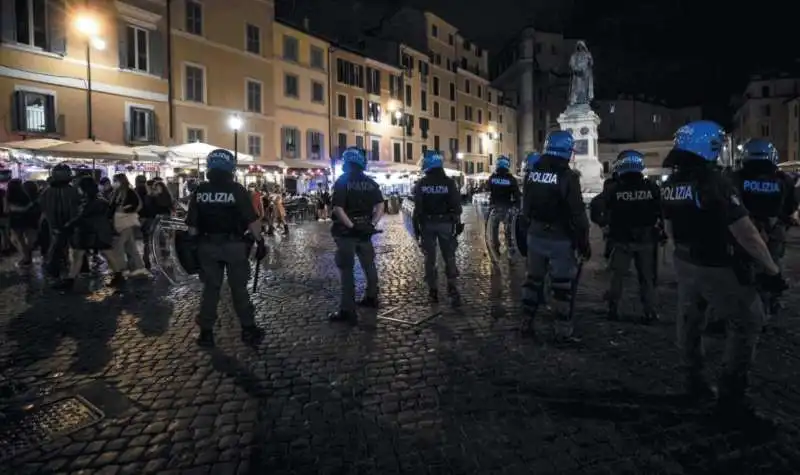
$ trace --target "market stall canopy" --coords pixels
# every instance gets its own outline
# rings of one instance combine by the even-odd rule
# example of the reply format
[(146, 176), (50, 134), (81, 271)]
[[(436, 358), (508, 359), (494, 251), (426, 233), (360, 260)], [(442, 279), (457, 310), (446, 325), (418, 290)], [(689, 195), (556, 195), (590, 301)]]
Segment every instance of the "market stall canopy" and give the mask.
[(482, 173), (473, 174), (465, 176), (467, 179), (480, 180), (488, 180), (491, 175), (491, 174), (484, 172)]
[(307, 160), (292, 159), (288, 160), (284, 160), (283, 162), (287, 168), (294, 169), (326, 169), (330, 168), (330, 163), (324, 160)]
[[(205, 159), (213, 150), (224, 149), (224, 148), (201, 142), (194, 142), (175, 146), (169, 148), (167, 155), (171, 158), (198, 160), (199, 159)], [(238, 162), (254, 162), (253, 156), (239, 152), (237, 153), (231, 150), (227, 150), (231, 153), (237, 155)]]
[(392, 163), (388, 165), (387, 169), (389, 172), (404, 173), (410, 173), (421, 172), (420, 167), (410, 164), (396, 163)]
[(33, 151), (58, 145), (69, 143), (69, 142), (53, 139), (46, 139), (34, 139), (10, 142), (0, 145), (3, 148), (21, 150), (28, 150)]
[(786, 162), (780, 163), (776, 166), (781, 169), (795, 169), (800, 168), (800, 161), (788, 161)]
[(127, 146), (117, 145), (102, 141), (97, 141), (88, 139), (64, 143), (40, 149), (36, 152), (40, 155), (47, 155), (55, 157), (70, 157), (97, 160), (133, 160), (136, 154), (132, 148)]
[(275, 160), (271, 161), (261, 161), (254, 164), (254, 165), (262, 167), (271, 167), (283, 169), (289, 168), (285, 161), (279, 160)]
[(445, 167), (444, 170), (447, 176), (453, 177), (457, 177), (462, 175), (462, 172), (459, 171), (454, 169), (448, 168)]

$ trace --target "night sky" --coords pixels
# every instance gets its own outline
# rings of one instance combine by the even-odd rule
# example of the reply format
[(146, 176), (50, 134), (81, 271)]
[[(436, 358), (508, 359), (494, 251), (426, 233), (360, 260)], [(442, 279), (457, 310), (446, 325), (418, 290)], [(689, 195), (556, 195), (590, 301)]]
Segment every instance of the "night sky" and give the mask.
[(796, 21), (787, 9), (791, 3), (774, 0), (741, 3), (681, 0), (625, 0), (609, 1), (587, 0), (334, 0), (278, 0), (277, 15), (297, 19), (309, 17), (313, 29), (323, 27), (325, 32), (337, 31), (345, 35), (359, 33), (359, 29), (376, 25), (381, 17), (404, 5), (428, 9), (454, 24), (477, 43), (491, 51), (498, 48), (528, 23), (546, 31), (562, 31), (569, 36), (586, 39), (594, 56), (597, 93), (598, 98), (616, 97), (617, 93), (640, 94), (659, 98), (675, 106), (702, 105), (707, 116), (727, 124), (732, 116), (728, 106), (732, 94), (741, 94), (749, 73), (775, 68), (787, 68), (797, 54)]

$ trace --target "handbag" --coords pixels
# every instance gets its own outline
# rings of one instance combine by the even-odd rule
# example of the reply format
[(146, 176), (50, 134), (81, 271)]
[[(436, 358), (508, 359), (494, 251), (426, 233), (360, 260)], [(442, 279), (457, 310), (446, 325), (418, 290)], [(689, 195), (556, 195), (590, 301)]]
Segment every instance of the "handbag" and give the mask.
[(115, 212), (113, 216), (114, 226), (115, 230), (119, 233), (127, 229), (138, 226), (140, 225), (139, 221), (139, 217), (137, 213)]

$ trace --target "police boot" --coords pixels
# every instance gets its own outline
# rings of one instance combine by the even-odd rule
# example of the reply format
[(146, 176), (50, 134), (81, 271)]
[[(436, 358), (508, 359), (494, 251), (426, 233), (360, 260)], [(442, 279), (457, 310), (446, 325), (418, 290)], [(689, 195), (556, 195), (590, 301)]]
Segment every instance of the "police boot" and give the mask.
[(715, 411), (715, 415), (721, 425), (728, 427), (734, 427), (746, 428), (749, 433), (760, 431), (768, 431), (774, 429), (774, 422), (758, 412), (747, 395), (748, 379), (746, 375), (736, 375), (724, 374), (721, 379), (719, 397)]
[(213, 348), (215, 345), (213, 330), (209, 329), (201, 329), (198, 337), (196, 341), (197, 345), (203, 348)]
[(269, 225), (268, 229), (266, 233), (269, 236), (274, 236), (275, 233), (275, 229), (273, 225)]
[(377, 298), (375, 297), (365, 297), (360, 301), (358, 302), (358, 306), (363, 307), (376, 309), (379, 308), (379, 303)]
[(111, 280), (109, 281), (108, 286), (114, 288), (119, 288), (123, 286), (125, 282), (125, 279), (122, 272), (117, 272), (115, 273), (114, 273)]
[(429, 288), (428, 295), (429, 302), (436, 303), (439, 301), (438, 290), (437, 288)]
[(66, 278), (59, 281), (51, 287), (55, 290), (64, 291), (68, 291), (73, 289), (75, 284), (75, 279), (71, 278)]
[(450, 297), (451, 301), (451, 305), (454, 307), (461, 307), (461, 298), (460, 293), (455, 285), (456, 284), (448, 284), (448, 293)]
[(706, 404), (712, 402), (716, 397), (717, 393), (716, 388), (709, 384), (702, 371), (698, 370), (690, 370), (686, 373), (685, 390), (687, 396), (692, 404)]
[(262, 341), (265, 335), (265, 331), (261, 328), (255, 325), (250, 326), (242, 327), (241, 332), (241, 340), (246, 344), (252, 345), (256, 345)]
[(612, 302), (610, 301), (608, 305), (607, 318), (611, 321), (618, 321), (619, 319), (618, 304), (617, 302)]
[(357, 313), (348, 311), (340, 310), (340, 311), (329, 314), (329, 321), (334, 322), (344, 322), (352, 324), (356, 324), (358, 319)]

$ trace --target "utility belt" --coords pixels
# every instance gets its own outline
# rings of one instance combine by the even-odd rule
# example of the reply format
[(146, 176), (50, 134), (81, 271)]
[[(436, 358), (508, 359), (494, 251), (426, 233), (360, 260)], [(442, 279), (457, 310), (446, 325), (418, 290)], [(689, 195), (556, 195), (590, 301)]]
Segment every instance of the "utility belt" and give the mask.
[(458, 218), (455, 214), (449, 213), (445, 214), (428, 214), (422, 215), (421, 220), (423, 224), (428, 223), (454, 223), (458, 221)]
[(611, 228), (609, 231), (609, 235), (611, 239), (618, 242), (637, 243), (647, 243), (656, 241), (657, 229), (653, 226), (640, 226), (622, 230)]
[(534, 234), (539, 234), (546, 235), (553, 238), (567, 238), (572, 240), (574, 234), (570, 226), (562, 222), (546, 222), (533, 219), (528, 230)]

